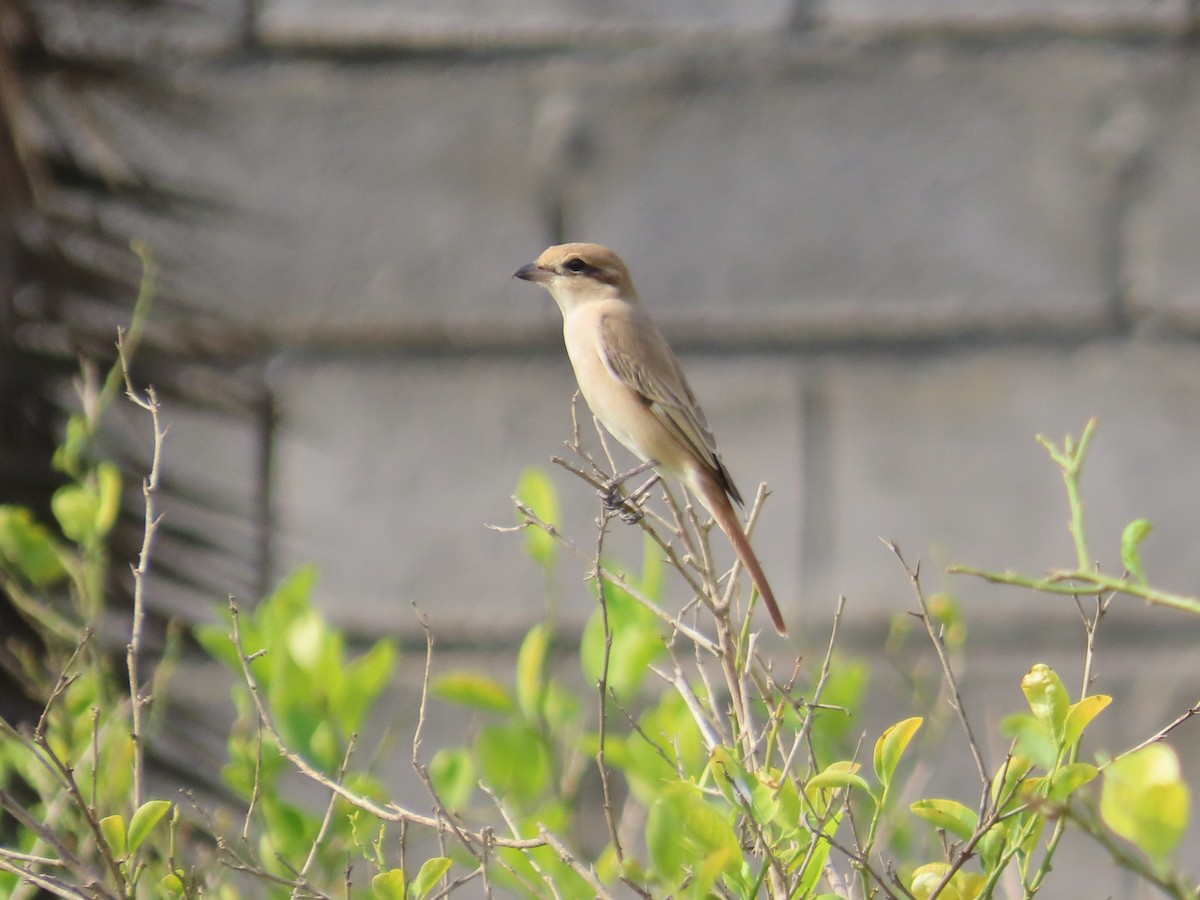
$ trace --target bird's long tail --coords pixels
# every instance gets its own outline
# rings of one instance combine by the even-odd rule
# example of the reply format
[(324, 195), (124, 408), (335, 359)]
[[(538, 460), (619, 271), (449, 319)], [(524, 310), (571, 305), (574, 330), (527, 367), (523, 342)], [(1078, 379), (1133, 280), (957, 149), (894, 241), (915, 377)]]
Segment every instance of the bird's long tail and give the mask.
[(707, 471), (695, 486), (700, 500), (729, 539), (738, 558), (746, 569), (764, 602), (779, 634), (786, 634), (786, 627), (773, 593), (760, 564), (744, 532), (740, 518), (724, 490)]

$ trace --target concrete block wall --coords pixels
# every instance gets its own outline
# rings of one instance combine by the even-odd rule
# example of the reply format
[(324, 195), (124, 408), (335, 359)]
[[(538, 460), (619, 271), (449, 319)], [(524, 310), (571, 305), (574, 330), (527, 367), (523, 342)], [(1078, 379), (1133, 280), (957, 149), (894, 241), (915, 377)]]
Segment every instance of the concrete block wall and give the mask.
[[(927, 585), (959, 594), (987, 671), (969, 675), (988, 709), (1015, 709), (1019, 675), (1046, 656), (1078, 661), (1079, 621), (1071, 605), (939, 575), (943, 562), (1038, 571), (1073, 559), (1060, 478), (1033, 436), (1078, 434), (1090, 415), (1101, 419), (1084, 482), (1096, 552), (1115, 569), (1122, 525), (1141, 516), (1157, 525), (1144, 551), (1153, 579), (1181, 593), (1200, 593), (1200, 346), (1200, 62), (1195, 5), (1184, 0), (763, 0), (743, 3), (622, 2), (591, 6), (548, 0), (417, 2), (410, 0), (209, 0), (169, 20), (78, 24), (87, 11), (64, 2), (60, 39), (135, 42), (164, 63), (176, 88), (204, 105), (204, 123), (160, 122), (113, 102), (106, 112), (125, 150), (168, 178), (228, 203), (207, 218), (143, 223), (173, 279), (262, 338), (261, 365), (281, 409), (275, 470), (276, 574), (307, 560), (323, 570), (322, 604), (356, 634), (419, 637), (413, 602), (462, 653), (512, 642), (543, 613), (543, 582), (514, 539), (484, 528), (513, 521), (509, 496), (523, 466), (543, 464), (570, 435), (571, 380), (552, 301), (509, 275), (552, 241), (585, 238), (617, 248), (688, 370), (736, 479), (749, 493), (761, 479), (773, 490), (754, 539), (788, 616), (813, 645), (824, 641), (836, 596), (846, 594), (848, 645), (871, 655), (892, 616), (913, 607), (907, 584), (880, 536), (925, 559)], [(1112, 731), (1113, 747), (1165, 723), (1196, 697), (1193, 669), (1162, 662), (1181, 679), (1167, 689), (1140, 665), (1150, 646), (1160, 660), (1191, 655), (1200, 628), (1176, 614), (1123, 605), (1113, 613), (1100, 680), (1137, 712)], [(170, 464), (250, 480), (256, 471), (235, 437), (225, 449), (174, 441)], [(597, 501), (585, 487), (556, 471), (569, 531), (588, 544)], [(564, 627), (579, 627), (592, 608), (581, 567), (567, 563), (557, 584)]]

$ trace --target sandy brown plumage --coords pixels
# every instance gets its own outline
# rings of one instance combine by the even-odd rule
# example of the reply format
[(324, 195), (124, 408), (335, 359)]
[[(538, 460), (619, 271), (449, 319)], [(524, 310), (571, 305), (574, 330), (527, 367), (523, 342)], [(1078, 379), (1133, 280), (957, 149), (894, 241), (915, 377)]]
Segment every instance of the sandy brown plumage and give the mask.
[(787, 631), (773, 593), (758, 560), (745, 535), (733, 503), (742, 504), (742, 498), (719, 455), (712, 432), (671, 348), (642, 306), (624, 263), (608, 248), (594, 244), (573, 243), (550, 247), (534, 262), (519, 269), (515, 276), (546, 286), (563, 313), (565, 343), (580, 389), (592, 412), (612, 435), (642, 460), (653, 461), (662, 473), (681, 480), (693, 492), (729, 539), (737, 555), (749, 573), (780, 633)]

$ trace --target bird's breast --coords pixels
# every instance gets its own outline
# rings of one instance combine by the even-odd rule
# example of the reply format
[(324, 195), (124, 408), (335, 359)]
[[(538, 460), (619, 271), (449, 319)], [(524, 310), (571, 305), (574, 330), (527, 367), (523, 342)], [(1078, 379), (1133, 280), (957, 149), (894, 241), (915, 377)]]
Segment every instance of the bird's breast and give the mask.
[(590, 316), (585, 308), (564, 319), (564, 335), (566, 347), (580, 390), (592, 413), (619, 442), (643, 461), (658, 460), (660, 470), (679, 478), (675, 464), (680, 455), (678, 441), (668, 432), (642, 395), (623, 380), (609, 368), (601, 341), (602, 330), (598, 316)]

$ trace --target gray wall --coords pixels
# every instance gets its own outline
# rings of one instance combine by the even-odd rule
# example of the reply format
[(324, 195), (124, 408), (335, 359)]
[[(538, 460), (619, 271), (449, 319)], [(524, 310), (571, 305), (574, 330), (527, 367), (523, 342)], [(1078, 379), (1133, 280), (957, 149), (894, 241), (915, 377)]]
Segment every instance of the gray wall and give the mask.
[[(1120, 528), (1143, 515), (1157, 526), (1144, 551), (1152, 579), (1183, 594), (1200, 591), (1200, 453), (1200, 77), (1194, 5), (1183, 0), (754, 0), (745, 3), (353, 0), (207, 0), (198, 13), (134, 25), (68, 26), (146, 45), (205, 112), (198, 127), (175, 127), (114, 104), (109, 113), (128, 149), (176, 183), (221, 197), (230, 206), (206, 217), (151, 225), (171, 277), (262, 337), (264, 369), (282, 412), (274, 484), (277, 573), (310, 559), (324, 571), (321, 601), (332, 617), (362, 635), (420, 635), (410, 604), (419, 604), (442, 639), (468, 649), (515, 639), (543, 614), (543, 582), (514, 539), (483, 527), (513, 521), (509, 495), (523, 466), (544, 463), (570, 434), (571, 379), (550, 298), (509, 275), (561, 237), (605, 242), (625, 256), (643, 296), (680, 354), (742, 488), (766, 481), (772, 490), (755, 539), (785, 611), (806, 645), (824, 642), (836, 595), (847, 595), (847, 647), (873, 655), (892, 615), (913, 608), (907, 583), (879, 536), (924, 559), (927, 585), (958, 593), (973, 631), (966, 683), (988, 725), (1020, 704), (1019, 675), (1046, 659), (1077, 685), (1082, 637), (1073, 605), (938, 574), (948, 561), (1038, 572), (1073, 559), (1060, 478), (1033, 436), (1078, 434), (1089, 416), (1101, 417), (1084, 484), (1096, 550), (1107, 569), (1119, 569)], [(1123, 601), (1103, 627), (1097, 689), (1118, 695), (1102, 741), (1113, 752), (1150, 733), (1196, 700), (1195, 622)], [(244, 493), (255, 491), (254, 432), (178, 415), (168, 451), (173, 470)], [(570, 532), (590, 546), (595, 496), (558, 471)], [(577, 627), (593, 606), (579, 566), (567, 565), (558, 582), (561, 620)], [(879, 705), (889, 696), (887, 663), (876, 662)], [(1197, 741), (1184, 731), (1175, 744), (1191, 758)]]

